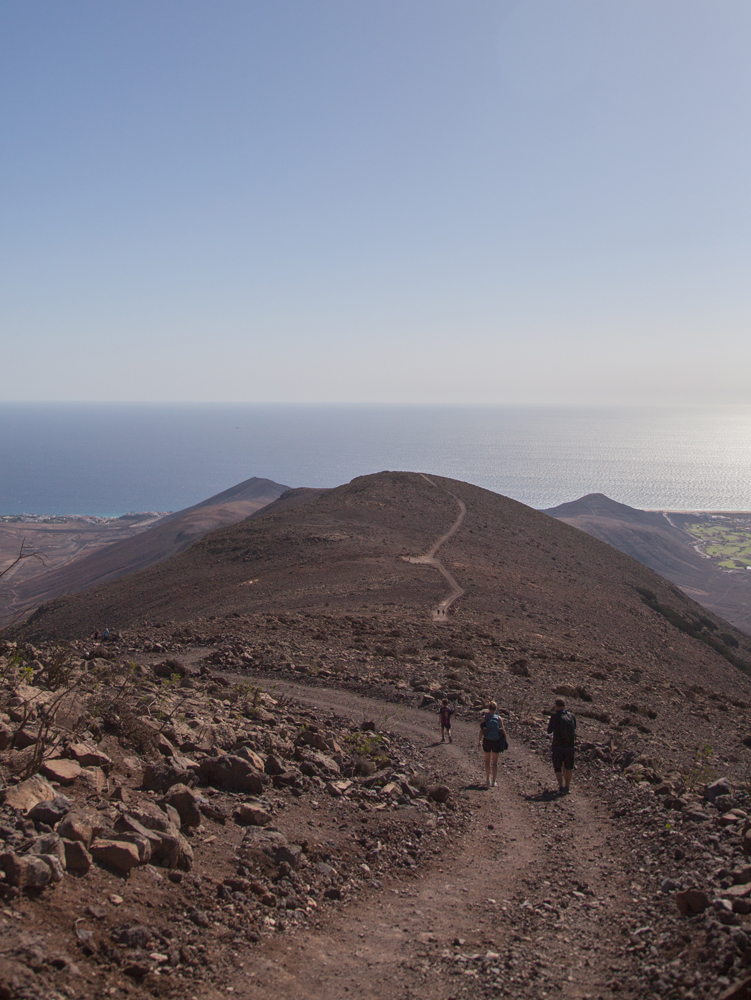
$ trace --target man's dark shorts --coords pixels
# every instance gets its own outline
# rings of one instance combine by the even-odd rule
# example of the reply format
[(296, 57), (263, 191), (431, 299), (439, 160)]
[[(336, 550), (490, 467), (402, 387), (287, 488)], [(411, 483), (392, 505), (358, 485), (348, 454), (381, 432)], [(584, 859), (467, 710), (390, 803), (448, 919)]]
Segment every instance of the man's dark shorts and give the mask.
[(560, 772), (564, 766), (568, 770), (574, 770), (574, 747), (552, 747), (552, 755), (554, 770), (556, 772)]
[(486, 753), (495, 753), (497, 754), (501, 752), (501, 747), (502, 743), (501, 739), (495, 740), (491, 740), (483, 737), (483, 751)]

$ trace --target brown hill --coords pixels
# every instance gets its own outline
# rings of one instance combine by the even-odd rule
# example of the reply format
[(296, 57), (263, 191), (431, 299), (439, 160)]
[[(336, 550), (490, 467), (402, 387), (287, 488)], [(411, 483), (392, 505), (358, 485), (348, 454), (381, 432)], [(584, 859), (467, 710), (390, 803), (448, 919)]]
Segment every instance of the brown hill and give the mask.
[(10, 612), (31, 608), (65, 594), (72, 594), (154, 565), (183, 551), (214, 529), (236, 523), (275, 500), (289, 488), (264, 478), (253, 477), (200, 503), (162, 518), (153, 526), (132, 537), (111, 543), (49, 571), (40, 563), (28, 564), (39, 567), (40, 572), (18, 582), (10, 581), (6, 598)]
[(469, 484), (411, 473), (386, 472), (357, 479), (333, 490), (291, 491), (242, 523), (215, 531), (181, 554), (151, 568), (40, 608), (21, 631), (33, 639), (80, 636), (97, 625), (128, 629), (150, 620), (186, 623), (210, 617), (296, 610), (334, 615), (346, 612), (399, 614), (409, 610), (430, 615), (450, 588), (433, 565), (414, 565), (405, 560), (427, 552), (456, 520), (461, 500), (466, 506), (466, 519), (439, 552), (444, 565), (465, 592), (451, 611), (450, 620), (497, 623), (503, 632), (523, 632), (586, 652), (604, 648), (619, 651), (646, 664), (661, 661), (680, 675), (704, 676), (708, 664), (730, 678), (739, 672), (729, 661), (751, 657), (749, 638), (713, 616), (645, 566), (595, 538), (517, 502)]
[(590, 494), (575, 501), (559, 505), (543, 512), (598, 538), (641, 562), (673, 582), (703, 606), (719, 614), (747, 633), (751, 634), (751, 580), (744, 575), (724, 572), (712, 561), (695, 550), (696, 539), (682, 526), (686, 515), (640, 510), (614, 501), (602, 494)]
[[(17, 632), (17, 639), (76, 636), (70, 643), (1, 642), (6, 678), (23, 677), (26, 697), (61, 698), (61, 673), (88, 729), (112, 763), (107, 790), (96, 795), (90, 767), (65, 793), (118, 829), (139, 804), (152, 812), (155, 788), (206, 777), (221, 786), (227, 766), (251, 773), (261, 799), (244, 805), (230, 784), (205, 790), (190, 839), (195, 874), (157, 879), (153, 859), (120, 878), (98, 865), (23, 902), (24, 926), (8, 937), (16, 976), (39, 957), (19, 935), (54, 930), (57, 939), (34, 938), (51, 955), (70, 952), (72, 913), (76, 913), (84, 1000), (137, 969), (143, 995), (215, 994), (228, 981), (237, 995), (260, 998), (293, 986), (305, 997), (389, 996), (448, 990), (447, 970), (472, 972), (471, 995), (498, 994), (497, 968), (485, 960), (489, 946), (505, 957), (509, 996), (539, 996), (556, 976), (577, 993), (607, 998), (716, 997), (748, 969), (748, 840), (751, 678), (738, 668), (751, 656), (748, 639), (639, 562), (565, 523), (475, 486), (411, 473), (380, 473), (332, 490), (294, 490), (240, 524), (213, 532), (181, 554), (148, 569), (47, 606)], [(552, 698), (563, 694), (578, 719), (573, 794), (558, 796), (544, 734)], [(510, 737), (496, 789), (485, 788), (477, 725), (490, 697), (497, 699)], [(0, 830), (10, 852), (33, 844), (26, 816), (12, 826), (6, 802)], [(451, 746), (438, 741), (436, 701), (445, 696), (457, 708)], [(0, 773), (20, 775), (35, 747), (0, 755)], [(275, 828), (239, 828), (243, 806), (266, 811)], [(119, 636), (99, 646), (87, 638), (93, 624), (119, 626)], [(28, 718), (7, 680), (5, 720)], [(95, 911), (112, 890), (120, 897), (119, 909)], [(417, 861), (429, 866), (415, 907)], [(488, 883), (505, 909), (487, 912)], [(32, 995), (51, 995), (50, 980), (39, 979)], [(266, 836), (293, 854), (260, 846)], [(458, 596), (445, 615), (436, 612), (449, 595)], [(446, 941), (467, 949), (447, 955)]]

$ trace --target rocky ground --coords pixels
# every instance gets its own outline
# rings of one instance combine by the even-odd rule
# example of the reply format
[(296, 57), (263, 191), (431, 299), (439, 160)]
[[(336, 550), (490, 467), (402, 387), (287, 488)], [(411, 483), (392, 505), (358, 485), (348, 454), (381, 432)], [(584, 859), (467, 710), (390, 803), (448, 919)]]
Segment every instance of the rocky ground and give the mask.
[[(149, 624), (99, 645), (83, 641), (41, 646), (5, 643), (0, 654), (0, 765), (3, 788), (0, 866), (0, 997), (263, 996), (282, 988), (306, 997), (393, 996), (625, 997), (710, 998), (751, 975), (751, 824), (748, 680), (739, 672), (684, 685), (615, 647), (581, 657), (573, 637), (552, 645), (531, 633), (503, 634), (491, 619), (458, 614), (438, 629), (426, 617), (386, 608), (370, 615), (284, 614), (227, 617), (185, 625)], [(553, 794), (543, 716), (555, 691), (561, 689), (579, 718), (580, 747), (574, 792), (563, 800)], [(511, 738), (498, 789), (485, 790), (476, 745), (477, 712), (490, 695), (499, 696)], [(458, 706), (453, 744), (437, 745), (435, 715), (441, 695)]]

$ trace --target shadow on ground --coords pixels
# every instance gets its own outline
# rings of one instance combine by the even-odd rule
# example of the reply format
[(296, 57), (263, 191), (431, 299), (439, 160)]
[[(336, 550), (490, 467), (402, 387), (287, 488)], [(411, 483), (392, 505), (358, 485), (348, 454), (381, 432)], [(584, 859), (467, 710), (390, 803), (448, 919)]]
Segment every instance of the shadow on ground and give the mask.
[(546, 790), (534, 795), (524, 795), (523, 797), (525, 801), (534, 802), (542, 802), (559, 801), (562, 797), (557, 790)]

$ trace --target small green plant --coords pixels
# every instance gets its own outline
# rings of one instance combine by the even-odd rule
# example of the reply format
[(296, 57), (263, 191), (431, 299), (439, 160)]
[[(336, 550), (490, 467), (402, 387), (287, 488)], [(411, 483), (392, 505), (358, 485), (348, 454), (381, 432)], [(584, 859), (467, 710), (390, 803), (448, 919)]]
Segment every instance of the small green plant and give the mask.
[(355, 732), (347, 735), (344, 739), (345, 745), (352, 754), (370, 759), (379, 769), (386, 767), (389, 763), (389, 759), (383, 747), (383, 740), (380, 734)]
[(712, 746), (708, 743), (697, 746), (694, 752), (692, 765), (687, 771), (684, 776), (686, 787), (691, 790), (697, 789), (700, 785), (705, 784), (717, 777), (717, 771), (709, 764), (714, 752)]

